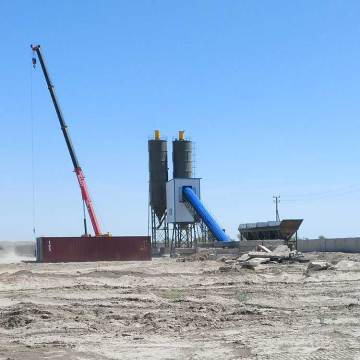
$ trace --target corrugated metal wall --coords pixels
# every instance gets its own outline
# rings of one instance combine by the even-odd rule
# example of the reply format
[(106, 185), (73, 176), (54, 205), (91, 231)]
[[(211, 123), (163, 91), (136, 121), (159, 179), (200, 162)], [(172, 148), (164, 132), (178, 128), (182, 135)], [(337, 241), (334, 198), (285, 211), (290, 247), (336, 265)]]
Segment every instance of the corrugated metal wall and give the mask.
[(331, 238), (329, 239), (316, 239), (298, 240), (297, 245), (299, 251), (304, 252), (311, 252), (315, 251), (320, 252), (333, 252), (356, 253), (360, 253), (360, 238)]
[(138, 261), (151, 260), (151, 244), (150, 237), (146, 236), (131, 236), (129, 237), (42, 237), (37, 239), (37, 252), (36, 256), (38, 262), (75, 262), (98, 261)]

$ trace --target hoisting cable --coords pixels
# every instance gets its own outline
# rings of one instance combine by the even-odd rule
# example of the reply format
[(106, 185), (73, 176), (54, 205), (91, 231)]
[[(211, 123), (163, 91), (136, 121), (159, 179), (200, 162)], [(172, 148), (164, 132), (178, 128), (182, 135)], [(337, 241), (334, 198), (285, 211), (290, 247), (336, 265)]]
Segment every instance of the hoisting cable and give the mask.
[(82, 202), (83, 206), (83, 217), (84, 229), (85, 233), (84, 236), (88, 236), (87, 226), (86, 213), (86, 208), (85, 201), (83, 198)]
[(32, 227), (33, 240), (36, 241), (36, 195), (35, 172), (35, 133), (34, 129), (35, 127), (34, 117), (33, 104), (33, 68), (35, 68), (36, 62), (35, 56), (32, 59), (32, 65), (30, 69), (30, 112), (31, 134), (31, 171), (32, 193), (32, 223), (33, 229)]

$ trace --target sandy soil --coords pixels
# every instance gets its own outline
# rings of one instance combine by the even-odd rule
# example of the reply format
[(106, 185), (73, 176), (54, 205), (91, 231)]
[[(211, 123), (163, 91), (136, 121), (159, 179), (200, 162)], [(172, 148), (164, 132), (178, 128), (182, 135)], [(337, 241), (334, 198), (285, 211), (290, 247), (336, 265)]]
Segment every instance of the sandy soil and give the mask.
[[(14, 360), (57, 359), (268, 359), (360, 359), (360, 255), (327, 254), (326, 259), (336, 265), (333, 269), (306, 273), (307, 264), (267, 264), (258, 271), (234, 268), (226, 272), (218, 271), (225, 263), (210, 261), (178, 262), (172, 259), (156, 259), (151, 262), (44, 264), (28, 263), (0, 264), (0, 359)], [(325, 257), (313, 253), (312, 258)]]

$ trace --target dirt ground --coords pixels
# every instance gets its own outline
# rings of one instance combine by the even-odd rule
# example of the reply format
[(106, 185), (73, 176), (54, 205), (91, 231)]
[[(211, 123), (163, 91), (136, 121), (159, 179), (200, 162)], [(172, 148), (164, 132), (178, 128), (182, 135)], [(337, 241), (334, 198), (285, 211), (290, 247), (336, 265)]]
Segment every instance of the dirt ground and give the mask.
[(218, 261), (179, 262), (170, 258), (155, 259), (151, 262), (116, 262), (53, 264), (19, 263), (15, 264), (0, 264), (0, 359), (14, 360), (57, 359), (247, 359), (360, 359), (360, 255), (330, 254), (310, 254), (310, 258), (325, 258), (334, 265), (333, 269), (306, 273), (307, 264), (265, 264), (258, 270), (231, 268), (224, 272), (219, 270), (225, 263)]

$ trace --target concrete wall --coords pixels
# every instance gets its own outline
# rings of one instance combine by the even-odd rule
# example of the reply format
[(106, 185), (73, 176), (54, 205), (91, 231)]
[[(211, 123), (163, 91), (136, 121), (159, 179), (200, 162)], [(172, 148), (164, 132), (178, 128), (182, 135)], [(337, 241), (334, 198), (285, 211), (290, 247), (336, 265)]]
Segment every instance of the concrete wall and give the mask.
[(298, 250), (302, 252), (310, 252), (314, 251), (323, 252), (337, 252), (356, 253), (360, 253), (360, 238), (333, 238), (331, 239), (316, 239), (302, 240), (298, 240)]
[(239, 250), (241, 253), (245, 253), (251, 251), (255, 251), (258, 244), (259, 245), (263, 245), (269, 249), (274, 250), (277, 246), (285, 244), (283, 240), (250, 240), (248, 241), (241, 241), (239, 244)]

